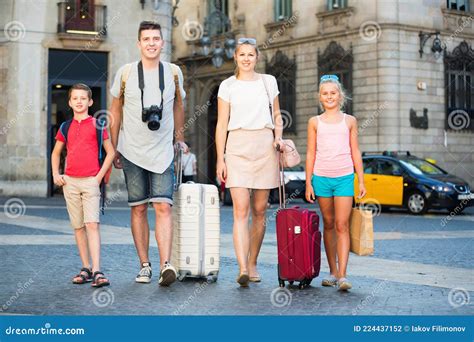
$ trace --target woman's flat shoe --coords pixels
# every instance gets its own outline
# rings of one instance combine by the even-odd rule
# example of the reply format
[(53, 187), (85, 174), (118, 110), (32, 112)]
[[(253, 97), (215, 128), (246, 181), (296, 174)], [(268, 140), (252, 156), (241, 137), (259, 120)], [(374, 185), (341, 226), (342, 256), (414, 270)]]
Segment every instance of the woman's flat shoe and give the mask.
[(346, 291), (351, 289), (352, 288), (352, 284), (345, 278), (340, 278), (337, 282), (337, 286), (339, 291)]
[(252, 282), (261, 282), (261, 278), (260, 276), (256, 276), (254, 277), (249, 277), (249, 281)]
[(241, 287), (247, 287), (250, 285), (248, 284), (250, 279), (248, 275), (249, 274), (240, 274), (237, 278), (237, 283), (239, 283)]

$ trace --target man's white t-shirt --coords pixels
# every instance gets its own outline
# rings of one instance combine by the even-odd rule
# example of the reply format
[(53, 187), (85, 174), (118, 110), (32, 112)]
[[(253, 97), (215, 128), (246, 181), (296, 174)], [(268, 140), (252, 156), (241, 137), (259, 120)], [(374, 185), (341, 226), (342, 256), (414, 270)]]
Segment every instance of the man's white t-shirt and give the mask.
[[(173, 109), (175, 94), (175, 83), (170, 63), (162, 62), (163, 66), (165, 84), (162, 119), (160, 128), (155, 131), (149, 129), (146, 122), (142, 122), (142, 114), (141, 93), (138, 83), (138, 72), (137, 68), (138, 62), (134, 62), (131, 67), (129, 76), (126, 82), (123, 115), (123, 126), (119, 133), (117, 150), (127, 159), (139, 167), (155, 173), (163, 173), (172, 163), (174, 156), (173, 142), (174, 132), (174, 122)], [(144, 70), (144, 93), (143, 104), (145, 108), (155, 105), (159, 106), (161, 102), (161, 93), (159, 87), (159, 73), (158, 68), (151, 70)], [(120, 94), (121, 78), (125, 65), (117, 70), (110, 93), (117, 98)], [(181, 70), (178, 72), (181, 96), (184, 101), (186, 94), (183, 88), (183, 76)]]
[[(272, 129), (274, 128), (269, 108), (269, 96), (272, 104), (275, 98), (279, 93), (277, 82), (274, 76), (266, 74), (261, 74), (258, 80), (248, 81), (238, 80), (234, 75), (221, 82), (218, 93), (218, 97), (230, 104), (230, 117), (228, 127), (228, 131), (239, 129), (255, 130), (262, 129), (266, 127)], [(268, 90), (268, 96), (265, 87), (265, 83)]]

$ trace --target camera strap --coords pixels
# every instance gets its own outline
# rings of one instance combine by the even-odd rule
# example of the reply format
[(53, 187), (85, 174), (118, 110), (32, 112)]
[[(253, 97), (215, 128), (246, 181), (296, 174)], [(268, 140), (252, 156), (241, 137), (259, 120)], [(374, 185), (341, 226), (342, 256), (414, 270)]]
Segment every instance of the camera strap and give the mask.
[[(142, 111), (144, 108), (143, 98), (144, 96), (144, 86), (145, 88), (144, 79), (144, 75), (142, 61), (139, 61), (138, 66), (138, 78), (139, 86), (141, 93), (141, 99)], [(159, 87), (161, 94), (161, 100), (160, 109), (163, 109), (163, 104), (164, 82), (164, 74), (163, 65), (160, 61), (159, 64)]]

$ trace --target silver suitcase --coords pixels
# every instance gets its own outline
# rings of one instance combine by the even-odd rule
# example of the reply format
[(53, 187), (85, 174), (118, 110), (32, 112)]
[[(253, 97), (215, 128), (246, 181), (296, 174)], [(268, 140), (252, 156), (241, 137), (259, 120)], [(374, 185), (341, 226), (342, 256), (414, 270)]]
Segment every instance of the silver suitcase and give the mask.
[(173, 241), (171, 262), (176, 268), (179, 274), (178, 278), (181, 282), (186, 277), (202, 278), (207, 276), (208, 280), (216, 281), (218, 276), (220, 260), (220, 221), (219, 196), (217, 187), (209, 184), (200, 184), (189, 182), (181, 185), (181, 171), (179, 166), (181, 162), (180, 153), (178, 153), (177, 163), (178, 179), (177, 190), (174, 194), (173, 217)]

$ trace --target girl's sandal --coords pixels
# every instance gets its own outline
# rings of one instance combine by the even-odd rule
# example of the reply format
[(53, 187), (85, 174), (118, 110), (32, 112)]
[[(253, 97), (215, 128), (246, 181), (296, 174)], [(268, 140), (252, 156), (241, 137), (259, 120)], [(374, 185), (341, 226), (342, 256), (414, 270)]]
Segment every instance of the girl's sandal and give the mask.
[(249, 281), (252, 282), (256, 283), (261, 282), (261, 278), (260, 275), (256, 275), (258, 276), (253, 276), (249, 277)]
[(93, 287), (99, 287), (106, 286), (110, 285), (110, 284), (109, 280), (105, 277), (103, 272), (99, 271), (95, 271), (93, 275), (93, 281), (91, 285)]
[(84, 284), (92, 281), (92, 271), (88, 268), (84, 268), (86, 267), (82, 268), (78, 274), (74, 276), (72, 280), (73, 284)]

